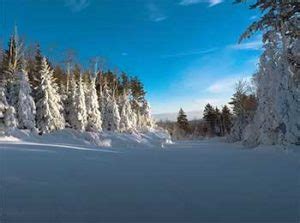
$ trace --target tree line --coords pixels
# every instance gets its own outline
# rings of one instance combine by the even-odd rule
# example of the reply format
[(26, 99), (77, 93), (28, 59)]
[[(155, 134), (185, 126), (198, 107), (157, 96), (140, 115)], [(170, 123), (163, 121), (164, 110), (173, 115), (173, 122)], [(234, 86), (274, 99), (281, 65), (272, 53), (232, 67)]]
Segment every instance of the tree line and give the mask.
[(233, 115), (231, 111), (227, 105), (223, 106), (220, 111), (219, 107), (214, 107), (208, 103), (205, 107), (203, 113), (203, 118), (199, 120), (189, 120), (186, 114), (182, 108), (178, 111), (177, 121), (173, 122), (169, 121), (161, 121), (157, 123), (159, 127), (160, 126), (167, 129), (170, 133), (173, 139), (197, 139), (205, 137), (212, 137), (217, 136), (221, 137), (229, 134), (232, 126), (232, 119)]

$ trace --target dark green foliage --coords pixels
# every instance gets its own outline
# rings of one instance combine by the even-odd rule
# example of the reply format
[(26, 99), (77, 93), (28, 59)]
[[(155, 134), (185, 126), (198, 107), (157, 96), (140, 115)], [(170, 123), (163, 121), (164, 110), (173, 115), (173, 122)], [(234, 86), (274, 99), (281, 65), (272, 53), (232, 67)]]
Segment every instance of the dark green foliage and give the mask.
[(204, 111), (203, 112), (203, 117), (205, 121), (209, 124), (211, 134), (214, 135), (216, 133), (216, 129), (217, 117), (215, 110), (210, 104), (207, 104), (205, 107)]
[(145, 93), (144, 87), (142, 83), (137, 77), (133, 77), (130, 81), (130, 86), (132, 97), (132, 108), (136, 111), (141, 107), (145, 100), (145, 96), (146, 92)]
[(236, 91), (231, 99), (231, 102), (228, 103), (233, 106), (233, 114), (237, 116), (246, 116), (250, 113), (254, 113), (256, 109), (257, 104), (257, 100), (255, 96), (252, 92), (249, 91), (249, 87), (245, 81), (240, 81), (237, 83), (236, 90)]
[(22, 57), (23, 55), (22, 49), (22, 45), (18, 42), (18, 38), (14, 33), (10, 39), (8, 45), (8, 49), (4, 52), (2, 64), (2, 71), (5, 76), (7, 81), (11, 81), (14, 77), (13, 77), (16, 73), (18, 71), (22, 68), (22, 62), (24, 62)]
[(222, 123), (223, 135), (229, 134), (232, 126), (232, 116), (231, 112), (227, 106), (225, 106), (227, 105), (223, 106), (222, 111), (222, 121), (221, 119)]
[[(259, 10), (262, 14), (261, 18), (257, 21), (253, 22), (242, 35), (240, 39), (240, 43), (244, 39), (248, 38), (257, 32), (262, 31), (273, 31), (278, 32), (291, 37), (295, 38), (299, 38), (300, 32), (300, 27), (296, 25), (296, 23), (292, 21), (297, 19), (297, 13), (299, 14), (300, 5), (300, 1), (296, 0), (256, 0), (250, 5), (250, 9)], [(247, 0), (235, 0), (235, 3), (240, 3), (247, 2)], [(265, 39), (269, 39), (268, 35), (264, 35)], [(287, 23), (287, 29), (283, 27)], [(283, 31), (286, 30), (286, 32)]]
[[(29, 67), (28, 72), (29, 70), (29, 80), (32, 87), (33, 91), (32, 90), (34, 97), (36, 94), (36, 89), (39, 85), (41, 81), (40, 74), (41, 66), (43, 57), (40, 49), (40, 45), (38, 44), (37, 44), (35, 49), (35, 53), (33, 61), (30, 59)], [(29, 54), (28, 57), (30, 58)]]
[(177, 124), (179, 128), (180, 129), (184, 131), (186, 133), (188, 133), (190, 129), (189, 124), (189, 120), (188, 122), (187, 116), (183, 110), (182, 107), (179, 111), (177, 119)]
[(118, 90), (118, 94), (123, 94), (124, 92), (128, 92), (130, 89), (130, 80), (126, 73), (122, 72), (121, 77), (119, 79), (118, 84), (119, 82)]
[(18, 78), (17, 73), (22, 70), (21, 69), (25, 67), (24, 52), (23, 46), (22, 42), (21, 42), (18, 37), (16, 29), (14, 33), (11, 37), (9, 41), (8, 48), (4, 53), (2, 62), (2, 66), (1, 66), (3, 78), (2, 84), (6, 86), (6, 90), (7, 94), (6, 93), (8, 103), (11, 105), (15, 105), (16, 101), (16, 96), (18, 93), (18, 88), (16, 79)]

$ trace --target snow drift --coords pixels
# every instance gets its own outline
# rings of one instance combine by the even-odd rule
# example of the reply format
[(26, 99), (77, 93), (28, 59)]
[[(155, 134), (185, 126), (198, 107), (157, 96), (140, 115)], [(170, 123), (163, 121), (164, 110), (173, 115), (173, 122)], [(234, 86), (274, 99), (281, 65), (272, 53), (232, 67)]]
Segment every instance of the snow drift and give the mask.
[(0, 141), (18, 142), (35, 143), (41, 143), (54, 145), (77, 146), (97, 147), (116, 148), (152, 148), (162, 147), (166, 144), (172, 143), (170, 135), (165, 131), (161, 129), (153, 129), (150, 131), (143, 133), (134, 132), (132, 133), (101, 132), (83, 132), (72, 129), (65, 129), (50, 133), (46, 134), (40, 135), (34, 132), (28, 130), (12, 129), (5, 132), (2, 138), (0, 135)]

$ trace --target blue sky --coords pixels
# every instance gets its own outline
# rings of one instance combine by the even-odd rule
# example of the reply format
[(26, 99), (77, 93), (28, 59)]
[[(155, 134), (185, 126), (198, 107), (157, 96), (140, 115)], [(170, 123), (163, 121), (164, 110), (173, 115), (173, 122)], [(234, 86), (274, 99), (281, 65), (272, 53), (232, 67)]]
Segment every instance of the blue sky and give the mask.
[(237, 46), (238, 37), (257, 16), (254, 11), (249, 11), (247, 5), (233, 5), (231, 0), (103, 0), (2, 0), (1, 6), (1, 27), (0, 31), (2, 42), (6, 43), (15, 23), (18, 25), (20, 35), (24, 37), (26, 42), (40, 42), (43, 52), (52, 59), (60, 60), (61, 52), (66, 49), (72, 48), (76, 50), (79, 60), (87, 62), (90, 57), (104, 56), (112, 68), (117, 67), (132, 75), (137, 75), (144, 82), (148, 98), (152, 106), (153, 113), (177, 112), (181, 106), (186, 111), (202, 110), (205, 103), (210, 102), (215, 105), (224, 105), (230, 98), (233, 92), (234, 83), (241, 78), (246, 78), (252, 75), (256, 68), (261, 46), (259, 35)]

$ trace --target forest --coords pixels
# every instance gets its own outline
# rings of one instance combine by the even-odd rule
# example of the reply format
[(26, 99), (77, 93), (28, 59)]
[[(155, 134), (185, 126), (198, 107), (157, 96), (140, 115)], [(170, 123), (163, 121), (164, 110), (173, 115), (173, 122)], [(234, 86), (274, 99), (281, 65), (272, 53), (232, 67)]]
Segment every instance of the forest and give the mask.
[(7, 49), (1, 51), (0, 84), (0, 125), (2, 129), (26, 129), (43, 134), (66, 128), (72, 128), (81, 131), (101, 132), (103, 130), (121, 132), (147, 131), (153, 127), (154, 123), (151, 117), (149, 105), (145, 97), (146, 93), (142, 82), (136, 77), (131, 77), (124, 73), (113, 72), (109, 69), (105, 71), (99, 68), (99, 60), (95, 59), (90, 69), (85, 69), (69, 55), (64, 66), (58, 63), (54, 65), (49, 59), (42, 54), (39, 44), (35, 44), (33, 48), (26, 47), (24, 43), (19, 36), (16, 28), (9, 41)]

